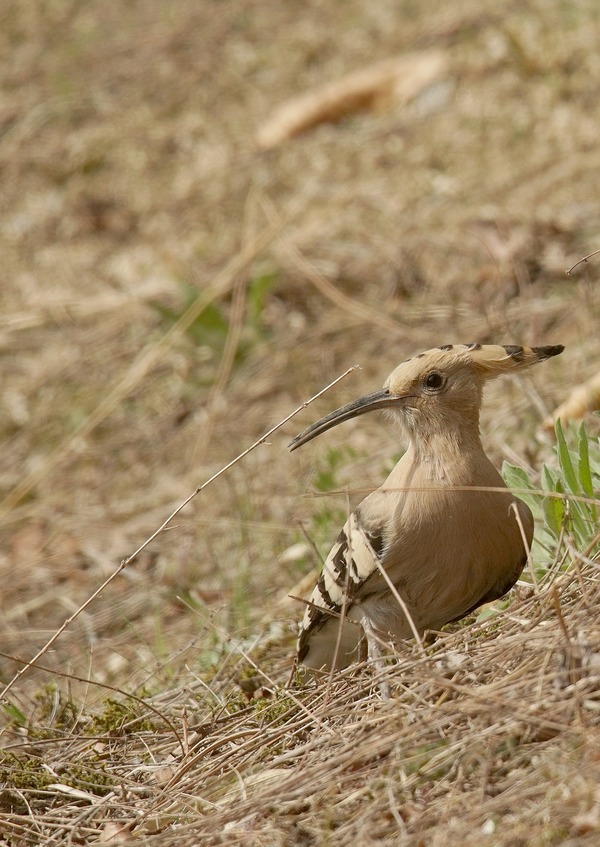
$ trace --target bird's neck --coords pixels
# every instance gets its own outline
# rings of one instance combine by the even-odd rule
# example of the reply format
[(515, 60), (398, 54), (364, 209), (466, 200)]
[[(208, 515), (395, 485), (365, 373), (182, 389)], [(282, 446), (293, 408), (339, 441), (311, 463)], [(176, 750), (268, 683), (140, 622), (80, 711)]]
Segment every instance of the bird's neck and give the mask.
[(481, 442), (478, 420), (463, 419), (458, 421), (445, 420), (443, 426), (437, 427), (413, 429), (410, 433), (410, 446), (407, 452), (407, 460), (422, 479), (446, 484), (467, 484), (481, 478), (482, 484), (488, 476), (497, 474), (485, 453)]

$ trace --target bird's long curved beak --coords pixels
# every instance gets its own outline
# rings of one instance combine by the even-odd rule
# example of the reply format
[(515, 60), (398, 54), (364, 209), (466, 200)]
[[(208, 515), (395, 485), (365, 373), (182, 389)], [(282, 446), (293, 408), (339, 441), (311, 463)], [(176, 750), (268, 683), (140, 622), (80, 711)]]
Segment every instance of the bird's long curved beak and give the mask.
[(311, 425), (295, 437), (289, 444), (290, 451), (294, 450), (331, 428), (345, 421), (374, 410), (389, 408), (397, 405), (399, 400), (403, 399), (391, 394), (386, 387), (357, 399), (329, 414)]

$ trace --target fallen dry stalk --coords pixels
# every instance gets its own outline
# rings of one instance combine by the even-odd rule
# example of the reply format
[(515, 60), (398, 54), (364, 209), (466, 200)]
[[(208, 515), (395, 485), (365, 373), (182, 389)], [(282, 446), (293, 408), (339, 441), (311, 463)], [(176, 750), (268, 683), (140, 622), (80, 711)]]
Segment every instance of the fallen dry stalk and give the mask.
[(446, 64), (445, 54), (438, 49), (386, 59), (349, 74), (338, 80), (324, 85), (287, 101), (266, 121), (257, 134), (258, 147), (269, 149), (323, 122), (335, 122), (354, 112), (380, 108), (390, 105), (404, 105), (416, 96), (442, 73)]
[(185, 507), (195, 497), (209, 485), (221, 476), (255, 449), (266, 442), (268, 438), (314, 401), (323, 395), (351, 373), (359, 366), (352, 366), (307, 400), (302, 403), (289, 414), (272, 427), (262, 436), (193, 491), (137, 549), (128, 557), (122, 560), (118, 566), (103, 582), (63, 623), (33, 657), (17, 672), (0, 693), (1, 702), (13, 687), (27, 672), (50, 648), (75, 619), (79, 616), (154, 539), (167, 528), (170, 523)]
[(366, 324), (371, 324), (388, 333), (398, 335), (401, 330), (400, 324), (384, 312), (375, 310), (366, 304), (350, 297), (338, 289), (309, 262), (297, 247), (289, 241), (283, 244), (283, 252), (291, 262), (292, 266), (305, 278), (309, 280), (321, 294), (331, 302), (335, 307), (345, 311), (354, 318)]
[(548, 432), (553, 432), (556, 420), (560, 419), (562, 423), (583, 418), (586, 414), (600, 409), (600, 371), (587, 380), (573, 388), (567, 397), (542, 423), (542, 429)]

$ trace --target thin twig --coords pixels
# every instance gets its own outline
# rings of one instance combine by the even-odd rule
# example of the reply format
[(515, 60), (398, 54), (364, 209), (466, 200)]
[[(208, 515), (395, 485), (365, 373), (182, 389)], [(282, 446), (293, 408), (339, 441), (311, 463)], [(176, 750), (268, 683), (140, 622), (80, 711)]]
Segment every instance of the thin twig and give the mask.
[(560, 629), (569, 648), (571, 647), (571, 640), (562, 612), (560, 601), (560, 597), (556, 583), (551, 588), (551, 592), (552, 603), (554, 607)]
[[(113, 692), (128, 698), (149, 710), (165, 723), (175, 736), (184, 754), (185, 750), (184, 744), (173, 722), (145, 699), (115, 686), (95, 680), (93, 683), (95, 686), (104, 690)], [(17, 657), (0, 651), (0, 657), (4, 658), (19, 664), (30, 666), (34, 666), (38, 670), (73, 681), (89, 684), (91, 680), (77, 675), (38, 664), (34, 659), (28, 663)]]
[[(346, 558), (345, 583), (343, 588), (341, 612), (337, 629), (335, 645), (327, 682), (325, 701), (329, 701), (334, 674), (337, 666), (337, 660), (341, 644), (342, 635), (347, 617), (350, 568), (348, 560)], [(331, 576), (333, 580), (335, 576), (332, 572)], [(349, 502), (348, 504), (348, 512), (350, 511)]]
[(334, 285), (311, 264), (293, 244), (288, 242), (283, 247), (285, 253), (298, 273), (302, 273), (315, 287), (318, 291), (336, 307), (346, 312), (356, 318), (362, 323), (369, 323), (389, 333), (398, 334), (400, 330), (399, 324), (385, 313), (377, 311), (360, 301), (353, 299), (341, 291)]
[[(358, 300), (352, 298), (342, 292), (320, 273), (314, 266), (290, 240), (283, 244), (284, 252), (296, 270), (307, 278), (323, 296), (331, 302), (336, 308), (346, 312), (362, 323), (372, 324), (387, 332), (396, 335), (402, 330), (400, 324), (385, 313), (378, 311)], [(274, 223), (277, 219), (278, 214), (274, 206), (266, 198), (262, 198), (262, 205), (269, 220)]]
[(569, 269), (565, 270), (567, 275), (571, 275), (572, 272), (579, 264), (586, 263), (588, 259), (600, 253), (600, 249), (599, 249), (585, 256), (579, 260), (573, 265)]
[(425, 655), (425, 651), (421, 637), (405, 602), (397, 590), (377, 556), (374, 556), (374, 561), (378, 569), (388, 586), (392, 594), (398, 603), (404, 614), (408, 622), (415, 640), (418, 645), (421, 652)]
[(61, 625), (30, 661), (25, 664), (14, 676), (0, 693), (0, 701), (4, 699), (8, 693), (16, 683), (51, 647), (68, 627), (74, 621), (158, 535), (164, 531), (170, 523), (185, 507), (195, 497), (209, 485), (252, 451), (267, 441), (267, 439), (312, 402), (324, 394), (355, 370), (359, 366), (352, 366), (309, 399), (301, 404), (289, 414), (272, 427), (262, 436), (231, 461), (214, 474), (206, 481), (197, 487), (131, 555), (121, 561), (119, 565), (89, 597)]
[(252, 451), (267, 441), (267, 439), (307, 406), (327, 392), (339, 382), (359, 367), (356, 365), (349, 368), (343, 373), (309, 399), (301, 404), (293, 411), (274, 426), (230, 462), (224, 466), (206, 481), (200, 485), (180, 504), (154, 533), (125, 561), (125, 565), (129, 564), (143, 549), (154, 540), (183, 509), (193, 498)]
[(520, 533), (526, 555), (529, 570), (534, 588), (536, 593), (539, 591), (539, 586), (531, 553), (531, 549), (529, 545), (521, 517), (517, 504), (514, 500), (509, 506), (509, 510), (513, 511)]

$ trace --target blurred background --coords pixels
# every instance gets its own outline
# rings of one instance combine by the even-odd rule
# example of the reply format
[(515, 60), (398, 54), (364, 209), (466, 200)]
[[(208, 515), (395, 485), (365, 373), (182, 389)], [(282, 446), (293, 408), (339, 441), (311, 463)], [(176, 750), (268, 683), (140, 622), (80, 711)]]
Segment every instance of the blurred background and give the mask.
[[(282, 663), (291, 653), (299, 610), (285, 595), (319, 563), (311, 544), (325, 552), (349, 506), (382, 478), (403, 445), (390, 425), (374, 416), (336, 431), (290, 457), (288, 439), (319, 415), (380, 384), (399, 361), (421, 350), (449, 342), (566, 344), (566, 354), (522, 379), (491, 385), (482, 421), (486, 447), (498, 465), (505, 459), (534, 470), (552, 451), (539, 423), (579, 383), (596, 373), (599, 350), (598, 256), (566, 275), (566, 269), (600, 246), (600, 8), (595, 0), (451, 0), (441, 6), (408, 0), (308, 1), (204, 0), (24, 3), (6, 0), (0, 13), (0, 397), (0, 643), (0, 680), (6, 682), (39, 647), (194, 488), (347, 367), (361, 365), (353, 374), (202, 493), (67, 629), (44, 659), (45, 665), (113, 684), (159, 690), (184, 673), (215, 667), (222, 659), (228, 633), (250, 646), (260, 633), (280, 644)], [(24, 704), (48, 674), (31, 670), (15, 692)], [(343, 494), (358, 474), (363, 490)]]

